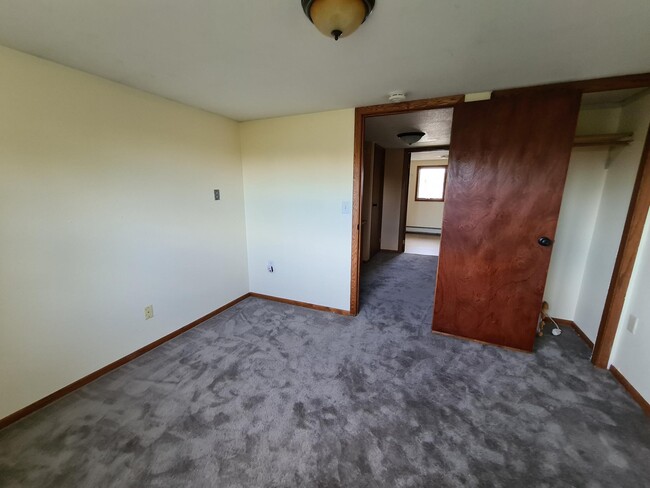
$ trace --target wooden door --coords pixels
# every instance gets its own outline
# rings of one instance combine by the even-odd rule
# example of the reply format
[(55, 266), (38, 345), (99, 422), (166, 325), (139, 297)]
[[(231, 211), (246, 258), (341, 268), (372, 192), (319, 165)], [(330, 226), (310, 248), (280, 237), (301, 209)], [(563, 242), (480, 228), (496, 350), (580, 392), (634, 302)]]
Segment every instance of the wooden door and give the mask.
[(385, 161), (385, 150), (381, 146), (375, 145), (374, 150), (372, 177), (372, 189), (370, 229), (370, 257), (374, 256), (381, 248), (381, 236), (382, 218), (383, 196)]
[(372, 190), (372, 168), (374, 145), (367, 141), (364, 145), (362, 172), (361, 176), (362, 182), (362, 202), (360, 230), (361, 254), (362, 261), (365, 262), (370, 259), (370, 230)]
[(561, 199), (576, 127), (580, 96), (574, 91), (553, 92), (517, 95), (486, 101), (460, 104), (454, 110), (449, 164), (433, 319), (434, 331), (524, 350), (532, 350), (552, 247), (539, 244), (539, 238), (554, 239)]

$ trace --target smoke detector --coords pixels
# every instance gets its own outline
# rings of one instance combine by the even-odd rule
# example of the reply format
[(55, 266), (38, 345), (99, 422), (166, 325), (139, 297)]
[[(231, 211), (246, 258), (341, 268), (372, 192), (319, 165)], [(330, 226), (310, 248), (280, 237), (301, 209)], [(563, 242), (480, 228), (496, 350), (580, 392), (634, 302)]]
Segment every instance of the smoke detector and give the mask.
[(389, 93), (388, 98), (388, 100), (392, 103), (402, 102), (406, 100), (406, 95), (404, 91), (400, 90), (396, 90)]

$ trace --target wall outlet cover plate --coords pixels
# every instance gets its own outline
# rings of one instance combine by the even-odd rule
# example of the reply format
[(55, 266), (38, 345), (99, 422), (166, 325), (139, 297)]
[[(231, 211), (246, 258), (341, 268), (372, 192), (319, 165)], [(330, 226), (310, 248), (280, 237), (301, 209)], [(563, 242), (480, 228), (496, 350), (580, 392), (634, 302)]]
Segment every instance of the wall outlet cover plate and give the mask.
[(144, 311), (145, 319), (147, 320), (153, 318), (154, 314), (152, 305), (145, 307)]
[(634, 316), (635, 315), (630, 315), (628, 320), (627, 329), (630, 333), (635, 334), (638, 324), (638, 317)]

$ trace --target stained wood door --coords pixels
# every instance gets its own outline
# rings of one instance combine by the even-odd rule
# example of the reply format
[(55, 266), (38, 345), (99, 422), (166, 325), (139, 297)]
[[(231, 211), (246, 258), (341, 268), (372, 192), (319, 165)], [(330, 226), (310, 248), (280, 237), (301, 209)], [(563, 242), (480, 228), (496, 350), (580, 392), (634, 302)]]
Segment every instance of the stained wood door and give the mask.
[(542, 245), (537, 241), (544, 236), (553, 241), (576, 126), (580, 97), (576, 91), (522, 94), (485, 101), (459, 104), (454, 110), (447, 184), (434, 309), (433, 330), (444, 333), (524, 350), (532, 350), (552, 247)]
[(364, 143), (363, 160), (361, 179), (362, 179), (362, 204), (360, 230), (361, 252), (361, 258), (363, 262), (367, 262), (370, 258), (370, 226), (372, 202), (372, 167), (374, 147), (371, 142)]
[(370, 229), (370, 257), (374, 256), (381, 248), (382, 209), (383, 205), (383, 193), (385, 166), (385, 151), (383, 147), (375, 144), (374, 151), (372, 178), (372, 189)]

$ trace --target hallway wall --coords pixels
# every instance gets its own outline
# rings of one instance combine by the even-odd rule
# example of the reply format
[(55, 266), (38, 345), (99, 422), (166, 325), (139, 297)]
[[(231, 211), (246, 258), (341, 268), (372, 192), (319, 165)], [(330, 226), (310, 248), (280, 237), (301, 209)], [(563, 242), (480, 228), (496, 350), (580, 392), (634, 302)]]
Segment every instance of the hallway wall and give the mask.
[(421, 166), (441, 166), (449, 164), (447, 159), (436, 159), (427, 161), (412, 161), (410, 167), (407, 215), (407, 227), (442, 228), (442, 223), (444, 206), (444, 202), (415, 201), (417, 177), (417, 168)]
[(400, 225), (400, 219), (402, 199), (403, 169), (404, 170), (404, 149), (387, 149), (386, 152), (382, 220), (381, 246), (382, 250), (390, 250), (397, 251), (399, 247)]

